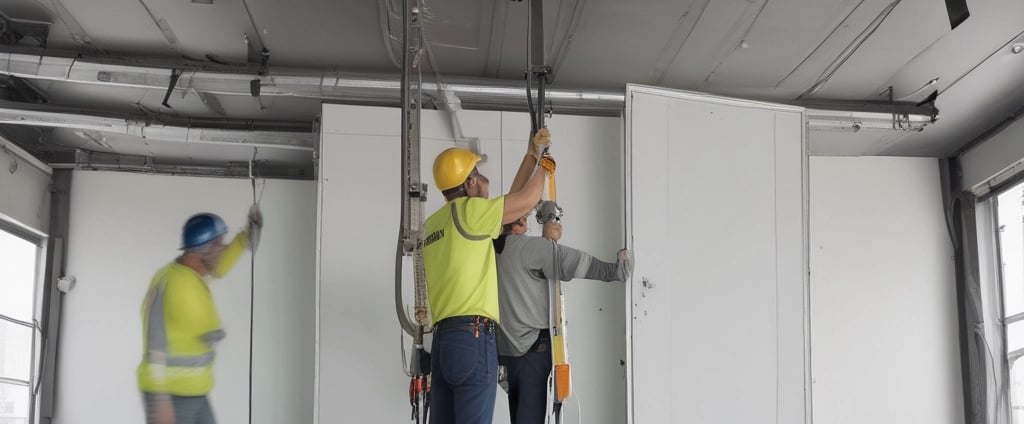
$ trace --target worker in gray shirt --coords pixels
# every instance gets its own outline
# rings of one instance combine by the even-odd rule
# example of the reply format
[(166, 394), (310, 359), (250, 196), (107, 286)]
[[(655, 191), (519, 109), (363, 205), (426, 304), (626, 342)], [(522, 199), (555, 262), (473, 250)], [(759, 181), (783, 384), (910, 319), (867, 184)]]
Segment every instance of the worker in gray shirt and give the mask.
[(631, 273), (633, 261), (632, 254), (626, 249), (618, 251), (616, 263), (604, 262), (585, 252), (555, 243), (561, 238), (562, 228), (560, 221), (561, 211), (553, 202), (545, 201), (538, 208), (538, 222), (543, 225), (543, 237), (527, 236), (527, 216), (503, 226), (503, 233), (495, 242), (498, 277), (500, 321), (497, 343), (500, 364), (506, 367), (507, 389), (512, 424), (544, 424), (547, 407), (547, 382), (552, 366), (551, 342), (549, 329), (551, 325), (550, 289), (552, 280), (548, 277), (555, 274), (555, 251), (558, 257), (559, 278), (564, 281), (580, 278), (605, 281), (626, 281)]

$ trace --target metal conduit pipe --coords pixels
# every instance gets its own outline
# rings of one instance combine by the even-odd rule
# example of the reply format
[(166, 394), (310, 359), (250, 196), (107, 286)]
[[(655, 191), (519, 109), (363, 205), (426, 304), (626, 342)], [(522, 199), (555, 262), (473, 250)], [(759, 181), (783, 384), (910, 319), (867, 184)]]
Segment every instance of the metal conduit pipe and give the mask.
[[(352, 104), (370, 104), (399, 106), (401, 97), (401, 74), (375, 74), (332, 72), (326, 73), (315, 70), (272, 70), (263, 76), (246, 73), (194, 70), (185, 69), (176, 83), (174, 90), (209, 94), (256, 96), (291, 96), (322, 99)], [(0, 53), (0, 75), (9, 75), (22, 78), (162, 90), (167, 90), (172, 78), (173, 68), (100, 63), (71, 58), (13, 53)], [(809, 108), (811, 129), (832, 129), (838, 121), (843, 128), (858, 130), (862, 128), (892, 129), (894, 114), (903, 120), (904, 127), (897, 130), (918, 130), (938, 119), (938, 111), (932, 106), (923, 106), (907, 102), (866, 102), (807, 99), (794, 104)], [(525, 93), (525, 81), (461, 77), (444, 78), (440, 86), (429, 76), (423, 79), (422, 92), (431, 98), (436, 108), (445, 110), (453, 94), (464, 109), (519, 111), (528, 111)], [(620, 116), (624, 107), (624, 93), (619, 91), (579, 89), (557, 89), (545, 88), (545, 103), (556, 113), (602, 116)], [(873, 111), (871, 125), (862, 125), (859, 118), (846, 115)]]
[[(267, 96), (293, 96), (359, 103), (364, 102), (399, 104), (401, 86), (399, 74), (326, 73), (312, 70), (270, 71), (265, 77), (252, 74), (199, 71), (185, 69), (174, 86), (176, 90), (200, 92), (224, 95)], [(164, 90), (171, 84), (173, 68), (107, 64), (71, 58), (10, 53), (0, 53), (0, 74), (24, 78), (79, 83)], [(463, 107), (471, 109), (526, 110), (525, 83), (521, 81), (462, 77), (444, 78), (444, 88), (458, 96)], [(583, 113), (599, 115), (620, 115), (624, 102), (623, 92), (589, 90), (547, 89), (545, 94), (548, 103), (556, 113)], [(440, 92), (433, 78), (426, 77), (423, 83), (423, 92), (427, 94)], [(441, 96), (435, 94), (435, 101), (442, 101)]]
[(223, 129), (168, 125), (137, 120), (105, 117), (79, 114), (18, 109), (0, 107), (0, 124), (28, 125), (44, 127), (81, 129), (121, 134), (156, 140), (229, 145), (241, 145), (295, 150), (312, 151), (315, 134), (311, 130), (307, 132), (257, 131), (242, 129)]

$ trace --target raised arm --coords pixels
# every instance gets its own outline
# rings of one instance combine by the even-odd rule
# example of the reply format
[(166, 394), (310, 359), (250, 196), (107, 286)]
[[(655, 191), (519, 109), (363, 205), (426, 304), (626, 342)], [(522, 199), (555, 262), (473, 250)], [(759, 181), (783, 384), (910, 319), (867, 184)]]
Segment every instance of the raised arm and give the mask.
[(503, 208), (502, 224), (507, 224), (515, 221), (526, 215), (540, 200), (543, 190), (543, 185), (548, 172), (544, 168), (537, 167), (533, 174), (520, 190), (511, 192), (505, 196)]
[(545, 147), (550, 145), (550, 131), (546, 128), (541, 128), (531, 139), (528, 143), (528, 150), (524, 155), (519, 168), (513, 180), (509, 193), (513, 193), (519, 191), (525, 185), (532, 174)]

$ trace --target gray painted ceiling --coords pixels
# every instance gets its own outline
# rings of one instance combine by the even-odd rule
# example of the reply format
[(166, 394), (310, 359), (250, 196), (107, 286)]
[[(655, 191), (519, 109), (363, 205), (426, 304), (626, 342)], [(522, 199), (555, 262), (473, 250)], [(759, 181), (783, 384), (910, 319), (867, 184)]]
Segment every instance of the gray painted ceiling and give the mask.
[[(943, 0), (546, 0), (544, 4), (547, 61), (555, 68), (552, 88), (621, 92), (628, 82), (792, 104), (820, 101), (885, 102), (889, 85), (897, 101), (916, 102), (938, 89), (939, 121), (917, 133), (864, 129), (856, 133), (812, 132), (811, 149), (813, 154), (948, 156), (1017, 115), (1024, 104), (1024, 54), (1013, 54), (1014, 45), (1024, 45), (1024, 2), (1017, 0), (970, 1), (970, 18), (952, 31)], [(269, 50), (269, 72), (321, 75), (334, 72), (363, 73), (392, 79), (399, 71), (402, 34), (400, 0), (213, 0), (211, 5), (182, 0), (1, 0), (0, 11), (9, 19), (49, 22), (44, 49), (30, 38), (0, 46), (0, 52), (33, 54), (45, 57), (75, 57), (95, 62), (117, 61), (162, 68), (208, 68), (258, 76), (250, 50), (262, 46)], [(522, 80), (527, 54), (527, 3), (507, 0), (425, 0), (423, 29), (431, 50), (431, 70), (445, 78), (473, 77), (496, 81)], [(314, 122), (322, 99), (309, 97), (227, 95), (177, 89), (163, 107), (164, 89), (101, 85), (18, 77), (43, 94), (49, 107), (133, 119), (157, 116), (262, 121)], [(52, 151), (80, 149), (144, 156), (181, 162), (246, 160), (246, 151), (238, 146), (196, 145), (109, 134), (106, 147), (72, 129), (7, 129), (2, 133), (47, 160)], [(294, 150), (269, 148), (262, 154), (281, 163), (306, 163), (310, 158)], [(27, 99), (4, 89), (8, 102)]]

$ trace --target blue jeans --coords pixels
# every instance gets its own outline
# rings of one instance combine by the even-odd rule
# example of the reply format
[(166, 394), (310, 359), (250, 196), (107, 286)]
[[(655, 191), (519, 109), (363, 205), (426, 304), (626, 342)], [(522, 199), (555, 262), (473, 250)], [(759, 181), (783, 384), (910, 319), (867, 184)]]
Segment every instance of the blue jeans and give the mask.
[(508, 384), (508, 400), (512, 424), (544, 424), (547, 413), (547, 383), (552, 367), (551, 341), (548, 331), (542, 331), (535, 342), (526, 353), (519, 357), (505, 356), (500, 357), (501, 362), (506, 368)]
[[(215, 424), (215, 420), (213, 414), (210, 404), (206, 396), (172, 396), (173, 407), (174, 411), (176, 424)], [(154, 422), (155, 404), (157, 396), (149, 393), (143, 393), (145, 411), (148, 423)]]
[(434, 330), (431, 354), (431, 391), (430, 424), (483, 424), (492, 422), (497, 383), (497, 358), (494, 323), (475, 316), (460, 316), (445, 319), (439, 322)]

